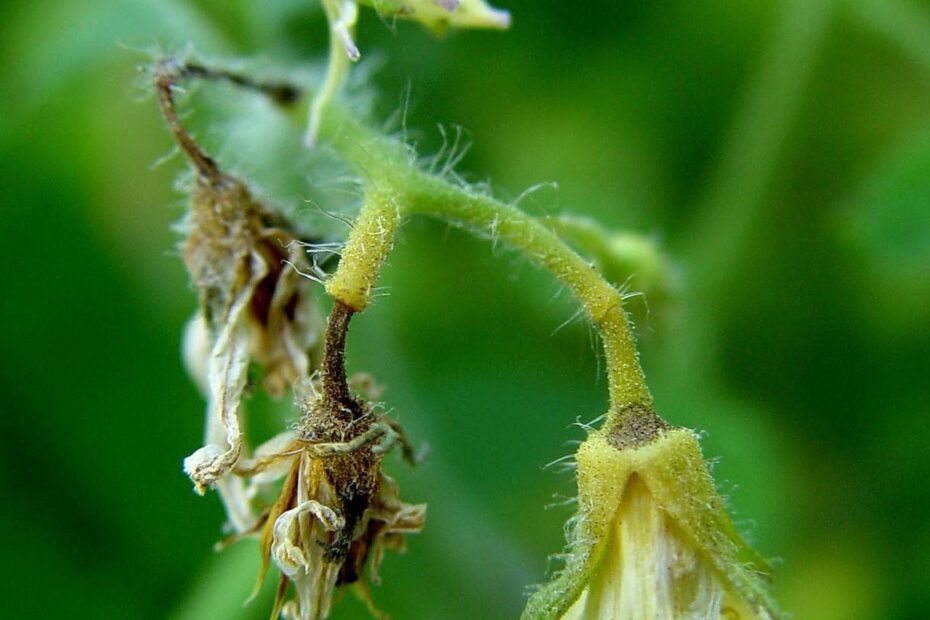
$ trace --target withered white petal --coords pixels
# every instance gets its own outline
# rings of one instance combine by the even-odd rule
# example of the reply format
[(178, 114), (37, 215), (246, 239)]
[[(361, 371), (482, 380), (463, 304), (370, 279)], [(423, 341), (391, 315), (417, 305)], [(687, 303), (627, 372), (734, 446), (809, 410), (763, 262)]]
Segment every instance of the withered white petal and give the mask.
[[(308, 497), (309, 481), (313, 466), (312, 460), (304, 453), (300, 463), (300, 480), (298, 484), (298, 505), (280, 516), (274, 525), (271, 555), (282, 572), (293, 582), (297, 596), (295, 601), (284, 607), (282, 616), (296, 620), (317, 620), (328, 615), (342, 562), (329, 562), (324, 557), (324, 549), (320, 542), (329, 533), (340, 530), (346, 525), (343, 517), (320, 501)], [(320, 498), (327, 502), (328, 490), (322, 489)]]
[(198, 312), (188, 322), (185, 327), (182, 342), (182, 352), (184, 364), (189, 375), (202, 394), (206, 396), (209, 391), (208, 373), (211, 345), (207, 326), (202, 314)]
[[(242, 450), (242, 439), (238, 416), (242, 395), (247, 381), (249, 358), (249, 337), (245, 314), (257, 284), (268, 271), (260, 255), (253, 253), (251, 259), (250, 280), (238, 292), (230, 307), (226, 321), (218, 333), (210, 354), (208, 375), (209, 389), (209, 399), (205, 432), (207, 447), (199, 450), (185, 460), (185, 470), (194, 482), (196, 491), (202, 494), (222, 476), (228, 473), (237, 462)], [(229, 448), (223, 449), (217, 439), (219, 434), (225, 434), (225, 442)]]
[[(344, 526), (344, 519), (330, 508), (314, 500), (308, 500), (282, 514), (274, 524), (274, 535), (271, 550), (274, 561), (288, 578), (295, 579), (299, 573), (311, 570), (310, 561), (302, 545), (305, 530), (308, 524), (312, 530), (317, 523), (326, 531), (336, 531)], [(304, 515), (311, 515), (316, 521), (308, 522), (300, 518)], [(315, 542), (311, 549), (319, 547)]]
[(254, 450), (254, 455), (255, 459), (268, 457), (283, 453), (297, 438), (297, 433), (293, 430), (288, 430), (278, 434), (261, 444)]

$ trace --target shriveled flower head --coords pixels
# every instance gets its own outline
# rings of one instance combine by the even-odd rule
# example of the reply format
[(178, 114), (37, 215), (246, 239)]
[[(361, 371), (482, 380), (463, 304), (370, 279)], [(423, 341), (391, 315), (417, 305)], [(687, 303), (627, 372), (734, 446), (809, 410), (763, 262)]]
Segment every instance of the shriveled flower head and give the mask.
[[(256, 450), (255, 458), (241, 464), (239, 475), (253, 478), (253, 485), (263, 485), (285, 476), (279, 496), (260, 525), (262, 562), (259, 578), (260, 585), (272, 560), (281, 572), (274, 616), (280, 611), (286, 619), (313, 620), (328, 617), (336, 588), (351, 585), (374, 611), (366, 581), (378, 583), (378, 571), (385, 549), (404, 550), (404, 534), (420, 531), (425, 519), (425, 504), (411, 505), (400, 501), (397, 483), (381, 471), (382, 456), (396, 441), (406, 442), (397, 425), (360, 400), (334, 401), (327, 393), (319, 394), (308, 382), (305, 393), (297, 399), (303, 416), (297, 430), (282, 434)], [(288, 601), (289, 585), (293, 585), (294, 596)]]
[(318, 338), (320, 319), (310, 299), (311, 281), (298, 273), (308, 264), (304, 248), (282, 220), (256, 201), (243, 181), (224, 172), (214, 177), (198, 176), (192, 193), (190, 213), (185, 223), (187, 235), (182, 244), (182, 255), (200, 299), (200, 309), (197, 319), (211, 341), (217, 342), (226, 327), (241, 327), (248, 340), (247, 347), (250, 360), (258, 363), (263, 371), (263, 387), (273, 397), (280, 397), (294, 382), (308, 375), (308, 350)]
[(208, 400), (206, 445), (185, 460), (185, 468), (199, 493), (213, 485), (233, 467), (242, 452), (239, 409), (251, 362), (255, 362), (264, 370), (264, 388), (273, 396), (280, 396), (286, 387), (308, 374), (308, 351), (316, 338), (315, 315), (309, 300), (309, 281), (300, 277), (296, 270), (307, 262), (302, 249), (285, 229), (275, 226), (274, 219), (254, 200), (243, 182), (225, 173), (210, 177), (198, 176), (192, 199), (188, 235), (182, 246), (184, 259), (200, 298), (200, 312), (190, 329), (204, 331), (209, 347), (205, 368), (205, 384)]
[(188, 368), (208, 399), (205, 445), (184, 460), (184, 469), (200, 493), (213, 486), (218, 487), (235, 530), (242, 531), (254, 525), (241, 484), (227, 477), (244, 450), (238, 414), (251, 362), (262, 368), (265, 388), (274, 398), (309, 372), (308, 351), (317, 339), (319, 319), (310, 300), (309, 280), (300, 277), (298, 270), (308, 264), (305, 253), (285, 224), (255, 199), (244, 181), (221, 170), (216, 161), (205, 153), (181, 125), (174, 109), (173, 93), (184, 67), (165, 60), (156, 67), (155, 86), (163, 112), (179, 146), (192, 165), (195, 174), (188, 216), (184, 224), (186, 235), (180, 249), (199, 298), (199, 310), (187, 330), (185, 353)]
[(779, 616), (761, 576), (767, 565), (739, 537), (703, 460), (696, 435), (690, 430), (670, 427), (645, 406), (633, 405), (623, 412), (615, 426), (592, 432), (577, 452), (579, 511), (572, 525), (566, 567), (532, 596), (523, 615), (524, 619), (603, 620), (644, 620), (771, 619)]

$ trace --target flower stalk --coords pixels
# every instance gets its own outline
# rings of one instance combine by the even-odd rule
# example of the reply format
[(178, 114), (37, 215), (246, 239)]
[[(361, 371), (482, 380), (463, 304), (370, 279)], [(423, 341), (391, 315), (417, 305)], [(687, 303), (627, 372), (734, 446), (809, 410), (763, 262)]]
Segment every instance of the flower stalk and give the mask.
[(350, 234), (337, 270), (326, 284), (326, 291), (335, 300), (355, 312), (361, 312), (369, 305), (381, 267), (392, 247), (395, 234), (400, 223), (400, 209), (397, 194), (388, 186), (370, 183), (363, 205)]
[[(508, 244), (548, 271), (569, 289), (582, 305), (588, 318), (600, 333), (605, 353), (610, 399), (609, 422), (620, 417), (625, 407), (632, 404), (651, 405), (652, 399), (640, 364), (631, 326), (623, 309), (621, 294), (552, 230), (515, 206), (422, 171), (411, 159), (403, 145), (368, 129), (344, 111), (333, 108), (323, 127), (323, 135), (374, 185), (390, 182), (392, 192), (390, 201), (365, 202), (356, 227), (365, 232), (350, 237), (350, 245), (356, 237), (364, 249), (363, 238), (378, 239), (384, 220), (395, 226), (400, 217), (418, 215), (434, 217)], [(359, 290), (366, 290), (384, 259), (383, 255), (366, 249), (365, 259), (341, 264), (340, 269), (352, 274), (358, 269), (363, 275), (352, 278)], [(342, 277), (338, 271), (334, 279), (343, 290)], [(363, 296), (357, 295), (351, 299), (363, 302)], [(368, 256), (378, 256), (376, 261), (369, 260)]]

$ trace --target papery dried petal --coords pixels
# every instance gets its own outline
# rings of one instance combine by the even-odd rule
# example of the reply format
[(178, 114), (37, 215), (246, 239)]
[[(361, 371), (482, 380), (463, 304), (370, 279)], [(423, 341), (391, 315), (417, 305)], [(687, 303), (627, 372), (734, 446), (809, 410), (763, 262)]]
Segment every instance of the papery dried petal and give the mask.
[(187, 322), (182, 339), (182, 357), (188, 374), (200, 391), (206, 397), (209, 393), (209, 364), (212, 342), (207, 325), (202, 314), (197, 313)]
[(305, 620), (315, 620), (326, 617), (332, 604), (332, 599), (342, 565), (342, 561), (331, 561), (326, 558), (326, 549), (346, 526), (345, 517), (329, 507), (336, 497), (322, 472), (321, 464), (306, 453), (301, 454), (298, 470), (295, 507), (277, 517), (274, 523), (274, 536), (271, 548), (272, 556), (284, 575), (293, 583), (297, 600), (284, 605), (282, 615), (286, 618)]
[[(265, 274), (257, 270), (252, 280), (240, 292), (229, 311), (228, 322), (222, 326), (212, 349), (209, 364), (208, 380), (210, 391), (207, 412), (207, 445), (184, 460), (184, 469), (194, 482), (196, 491), (201, 494), (235, 466), (242, 449), (242, 440), (239, 422), (239, 408), (248, 373), (249, 353), (248, 336), (243, 319), (243, 314), (246, 309), (256, 282)], [(217, 441), (220, 429), (216, 424), (218, 419), (225, 433), (225, 447)]]
[[(378, 581), (377, 571), (385, 548), (403, 550), (403, 534), (420, 531), (425, 518), (425, 505), (411, 505), (400, 502), (398, 486), (392, 479), (380, 472), (380, 457), (374, 454), (370, 445), (350, 444), (342, 452), (332, 451), (319, 457), (316, 443), (307, 442), (299, 437), (292, 441), (290, 434), (279, 435), (256, 451), (256, 458), (242, 463), (264, 462), (270, 468), (268, 459), (276, 455), (292, 463), (289, 477), (268, 516), (262, 547), (279, 568), (283, 578), (294, 587), (295, 600), (286, 603), (280, 598), (278, 602), (285, 617), (306, 620), (325, 618), (329, 611), (336, 588), (348, 584), (358, 585), (357, 593), (374, 609), (364, 578), (366, 572), (373, 583)], [(367, 482), (360, 483), (353, 473), (368, 473), (375, 476), (371, 492)], [(288, 453), (295, 448), (302, 450), (297, 461)], [(364, 434), (365, 425), (359, 425), (357, 431)], [(313, 412), (313, 403), (307, 409)], [(374, 425), (385, 423), (375, 420)]]
[[(382, 472), (379, 487), (379, 492), (369, 511), (368, 540), (370, 547), (359, 559), (362, 565), (368, 561), (368, 577), (374, 584), (380, 581), (378, 570), (382, 561), (385, 548), (402, 553), (405, 545), (405, 534), (420, 532), (425, 523), (426, 511), (426, 504), (407, 504), (400, 501), (398, 484), (391, 478)], [(363, 566), (359, 565), (358, 572), (362, 571)]]
[[(287, 386), (307, 375), (309, 368), (308, 352), (317, 337), (308, 283), (290, 265), (303, 265), (307, 260), (286, 230), (271, 226), (275, 219), (253, 199), (244, 182), (216, 171), (212, 176), (198, 177), (189, 220), (190, 232), (183, 246), (184, 258), (201, 298), (201, 317), (190, 324), (184, 353), (193, 379), (207, 391), (206, 445), (185, 460), (184, 468), (201, 494), (213, 486), (220, 494), (236, 532), (245, 532), (255, 524), (248, 493), (241, 481), (220, 481), (232, 471), (244, 451), (238, 413), (252, 360), (265, 367), (265, 386), (272, 396), (279, 396)], [(213, 343), (204, 367), (203, 359), (204, 339)]]
[(322, 320), (316, 307), (312, 302), (311, 281), (300, 273), (308, 269), (305, 249), (286, 231), (271, 229), (263, 232), (259, 249), (269, 272), (259, 285), (252, 303), (250, 316), (253, 333), (252, 351), (255, 359), (266, 371), (262, 386), (274, 398), (280, 397), (297, 381), (309, 376), (309, 352), (319, 341), (319, 330)]
[[(309, 523), (311, 531), (318, 526), (329, 533), (345, 527), (345, 520), (330, 508), (314, 500), (308, 500), (278, 517), (274, 524), (271, 552), (275, 562), (284, 574), (293, 580), (300, 571), (308, 572), (309, 566), (308, 554), (304, 553), (302, 531)], [(313, 519), (300, 519), (305, 515)]]

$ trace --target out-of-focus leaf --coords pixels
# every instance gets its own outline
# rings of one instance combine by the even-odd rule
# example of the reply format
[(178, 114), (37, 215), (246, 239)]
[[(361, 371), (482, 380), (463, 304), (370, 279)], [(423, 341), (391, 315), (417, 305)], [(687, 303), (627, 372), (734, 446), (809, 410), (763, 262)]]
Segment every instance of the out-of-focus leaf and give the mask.
[(866, 275), (870, 304), (881, 310), (880, 320), (884, 323), (906, 325), (925, 320), (930, 314), (930, 129), (909, 137), (893, 151), (866, 181), (855, 197), (847, 215), (846, 230), (862, 261), (862, 268)]
[[(230, 47), (223, 35), (192, 3), (181, 0), (77, 0), (73, 2), (46, 2), (12, 17), (12, 22), (5, 24), (6, 55), (13, 60), (1, 74), (5, 84), (16, 84), (16, 94), (23, 105), (29, 106), (56, 95), (65, 84), (73, 83), (91, 71), (96, 71), (107, 64), (108, 57), (131, 53), (126, 50), (176, 51), (194, 43), (201, 52), (229, 53)], [(127, 92), (126, 85), (115, 85), (119, 92)]]

